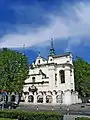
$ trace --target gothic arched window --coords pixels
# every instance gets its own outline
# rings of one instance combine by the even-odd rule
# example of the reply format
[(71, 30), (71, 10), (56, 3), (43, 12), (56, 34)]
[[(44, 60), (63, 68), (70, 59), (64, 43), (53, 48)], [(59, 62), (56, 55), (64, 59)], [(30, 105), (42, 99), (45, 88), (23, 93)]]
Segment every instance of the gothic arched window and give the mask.
[(57, 74), (55, 72), (55, 86), (57, 83)]
[(60, 76), (61, 83), (65, 83), (65, 71), (64, 70), (60, 70), (59, 74)]
[(39, 65), (40, 64), (40, 60), (38, 60)]

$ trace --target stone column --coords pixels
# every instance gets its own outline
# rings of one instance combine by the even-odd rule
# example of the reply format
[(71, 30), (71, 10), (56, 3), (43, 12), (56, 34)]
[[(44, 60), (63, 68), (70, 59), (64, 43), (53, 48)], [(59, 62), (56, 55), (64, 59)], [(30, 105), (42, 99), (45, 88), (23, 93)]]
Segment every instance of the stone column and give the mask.
[(75, 104), (76, 103), (75, 98), (75, 92), (72, 92), (72, 103)]
[(52, 98), (52, 103), (55, 104), (56, 104), (56, 97), (55, 93), (53, 93)]
[(71, 67), (67, 66), (65, 68), (65, 90), (71, 89), (71, 79), (70, 72), (70, 68)]
[(22, 93), (21, 100), (24, 100), (25, 102), (25, 97), (24, 93)]
[(55, 68), (53, 64), (51, 66), (50, 65), (48, 69), (49, 71), (49, 90), (55, 89)]
[(47, 103), (46, 102), (46, 95), (44, 93), (43, 98), (43, 104)]
[(28, 103), (28, 95), (26, 95), (25, 99), (25, 103)]
[(18, 105), (19, 101), (19, 95), (20, 94), (16, 93), (15, 97), (15, 101)]
[(38, 103), (37, 102), (37, 95), (35, 91), (34, 96), (34, 104)]
[(72, 72), (71, 81), (71, 88), (72, 86), (71, 90), (72, 88), (74, 92), (75, 91), (75, 87), (74, 76), (74, 70), (72, 68)]
[(78, 92), (75, 93), (76, 103), (78, 103)]

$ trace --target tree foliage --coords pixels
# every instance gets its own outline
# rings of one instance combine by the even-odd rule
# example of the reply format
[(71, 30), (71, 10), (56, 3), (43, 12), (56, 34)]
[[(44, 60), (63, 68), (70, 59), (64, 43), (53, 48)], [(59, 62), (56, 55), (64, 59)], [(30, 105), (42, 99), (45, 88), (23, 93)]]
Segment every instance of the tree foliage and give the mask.
[(24, 81), (27, 77), (28, 73), (28, 61), (26, 56), (21, 54), (22, 53), (19, 53), (15, 51), (5, 48), (4, 48), (0, 50), (0, 89), (4, 89), (11, 92), (13, 91), (14, 92), (20, 92), (22, 90)]
[(84, 97), (85, 96), (89, 96), (90, 94), (90, 67), (89, 63), (85, 61), (81, 58), (77, 58), (74, 62), (74, 66), (75, 80), (75, 85), (76, 89), (79, 93), (80, 95)]

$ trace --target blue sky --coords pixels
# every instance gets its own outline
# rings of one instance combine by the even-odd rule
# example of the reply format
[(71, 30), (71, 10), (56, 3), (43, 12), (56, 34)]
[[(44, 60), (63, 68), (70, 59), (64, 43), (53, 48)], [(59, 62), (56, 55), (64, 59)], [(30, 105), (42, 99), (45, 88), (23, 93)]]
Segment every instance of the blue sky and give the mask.
[[(50, 43), (50, 39), (52, 38), (54, 39), (54, 43), (55, 53), (58, 54), (62, 54), (65, 52), (72, 52), (74, 57), (79, 56), (83, 58), (89, 62), (90, 64), (90, 14), (90, 0), (0, 0), (0, 47), (7, 47), (16, 50), (24, 52), (29, 57), (29, 61), (33, 61), (36, 57), (38, 52), (40, 51), (42, 56), (47, 57), (49, 53)], [(25, 43), (25, 51), (23, 50), (23, 46)]]

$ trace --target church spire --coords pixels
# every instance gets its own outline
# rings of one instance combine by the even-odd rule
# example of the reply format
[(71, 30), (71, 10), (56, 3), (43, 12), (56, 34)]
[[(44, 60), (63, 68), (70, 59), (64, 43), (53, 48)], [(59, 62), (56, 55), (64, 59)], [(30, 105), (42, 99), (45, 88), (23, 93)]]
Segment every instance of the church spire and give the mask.
[(40, 57), (41, 56), (39, 51), (38, 53), (38, 57)]
[(54, 56), (54, 51), (53, 42), (53, 38), (51, 38), (51, 45), (50, 52), (50, 56)]

